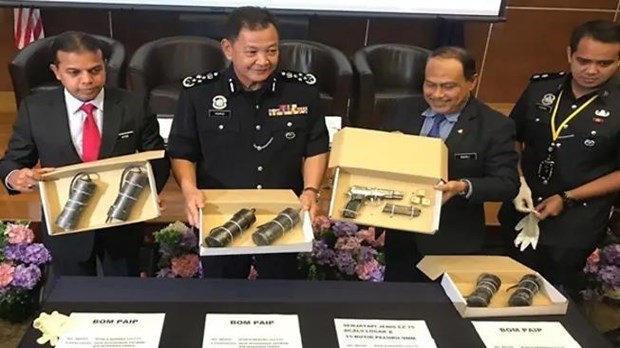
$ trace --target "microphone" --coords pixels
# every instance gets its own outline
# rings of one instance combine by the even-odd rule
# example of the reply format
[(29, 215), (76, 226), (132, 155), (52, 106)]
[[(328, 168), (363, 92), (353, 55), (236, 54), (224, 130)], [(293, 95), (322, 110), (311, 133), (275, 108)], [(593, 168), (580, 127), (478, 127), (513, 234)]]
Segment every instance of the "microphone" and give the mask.
[(291, 230), (300, 220), (299, 212), (295, 209), (291, 208), (287, 208), (282, 211), (272, 220), (262, 225), (258, 226), (256, 231), (252, 234), (252, 239), (255, 245), (262, 246), (269, 245), (279, 238), (285, 233)]
[(529, 306), (532, 304), (534, 296), (540, 291), (541, 285), (541, 280), (537, 275), (533, 274), (528, 274), (523, 276), (517, 285), (516, 285), (511, 288), (517, 287), (516, 291), (510, 296), (508, 303), (511, 306)]
[(69, 191), (69, 197), (56, 221), (56, 225), (66, 231), (74, 229), (77, 225), (81, 215), (84, 209), (92, 197), (96, 189), (96, 185), (92, 180), (89, 173), (81, 172), (74, 176), (71, 182)]
[(123, 222), (127, 220), (130, 213), (131, 209), (137, 200), (140, 194), (148, 184), (148, 176), (141, 166), (129, 166), (123, 172), (121, 178), (119, 193), (115, 201), (109, 209), (107, 214), (108, 216), (106, 223), (115, 222)]
[(498, 291), (501, 286), (501, 279), (497, 276), (493, 274), (488, 273), (484, 273), (479, 276), (477, 282), (476, 287), (472, 293), (466, 298), (467, 304), (470, 307), (487, 307), (490, 303), (493, 296)]
[(205, 243), (210, 247), (224, 247), (230, 243), (239, 235), (246, 230), (256, 221), (255, 210), (254, 208), (248, 209), (243, 208), (234, 214), (231, 219), (222, 225), (214, 228), (210, 230), (209, 234), (205, 239)]

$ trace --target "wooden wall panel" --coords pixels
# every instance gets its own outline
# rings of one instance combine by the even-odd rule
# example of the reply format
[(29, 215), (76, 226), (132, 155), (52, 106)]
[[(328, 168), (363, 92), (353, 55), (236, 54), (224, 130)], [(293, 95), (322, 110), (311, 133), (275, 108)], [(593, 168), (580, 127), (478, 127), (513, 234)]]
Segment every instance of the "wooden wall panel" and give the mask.
[(9, 8), (0, 8), (0, 83), (0, 91), (11, 91), (13, 90), (8, 71), (8, 65), (18, 51), (15, 46), (13, 32), (13, 11)]
[(604, 19), (613, 20), (613, 13), (578, 11), (525, 10), (515, 9), (508, 9), (506, 22), (493, 24), (492, 33), (485, 64), (478, 97), (485, 101), (498, 103), (509, 102), (515, 102), (526, 85), (529, 78), (533, 73), (542, 72), (559, 71), (567, 69), (566, 49), (572, 28), (584, 21), (592, 19)]
[(563, 0), (508, 0), (508, 6), (538, 7), (541, 8), (547, 7), (562, 8), (576, 8), (599, 9), (606, 9), (615, 11), (618, 5), (618, 0), (569, 0), (571, 1)]

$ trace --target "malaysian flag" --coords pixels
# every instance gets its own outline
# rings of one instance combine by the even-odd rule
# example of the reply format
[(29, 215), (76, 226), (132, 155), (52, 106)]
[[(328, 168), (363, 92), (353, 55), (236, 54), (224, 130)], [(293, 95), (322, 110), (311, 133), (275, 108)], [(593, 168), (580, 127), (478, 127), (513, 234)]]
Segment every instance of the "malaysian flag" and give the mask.
[(35, 41), (44, 37), (43, 25), (40, 14), (40, 10), (36, 8), (14, 8), (14, 32), (15, 44), (18, 49), (20, 49)]

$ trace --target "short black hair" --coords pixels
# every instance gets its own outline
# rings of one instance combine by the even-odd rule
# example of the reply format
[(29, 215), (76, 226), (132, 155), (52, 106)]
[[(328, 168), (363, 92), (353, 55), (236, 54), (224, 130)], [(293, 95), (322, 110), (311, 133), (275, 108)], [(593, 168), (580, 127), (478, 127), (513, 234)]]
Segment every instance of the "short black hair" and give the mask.
[(432, 58), (455, 59), (459, 61), (462, 65), (463, 69), (464, 77), (469, 81), (473, 80), (476, 74), (476, 64), (475, 60), (468, 51), (463, 48), (454, 46), (445, 46), (436, 49), (430, 54), (429, 59)]
[(600, 42), (613, 44), (620, 43), (620, 26), (619, 26), (613, 22), (605, 20), (593, 20), (584, 23), (573, 29), (570, 40), (570, 45), (571, 53), (573, 53), (577, 50), (579, 42), (584, 38), (588, 37)]
[(100, 40), (86, 33), (75, 31), (68, 31), (60, 34), (55, 37), (51, 46), (54, 57), (54, 64), (57, 65), (59, 64), (57, 53), (59, 51), (75, 53), (80, 52), (91, 52), (96, 53), (101, 50), (104, 61), (108, 59), (108, 47)]
[(240, 7), (231, 12), (226, 21), (224, 31), (225, 38), (231, 41), (235, 41), (243, 28), (246, 28), (250, 30), (255, 30), (264, 29), (272, 25), (279, 31), (277, 22), (274, 16), (266, 9), (258, 7), (248, 6)]

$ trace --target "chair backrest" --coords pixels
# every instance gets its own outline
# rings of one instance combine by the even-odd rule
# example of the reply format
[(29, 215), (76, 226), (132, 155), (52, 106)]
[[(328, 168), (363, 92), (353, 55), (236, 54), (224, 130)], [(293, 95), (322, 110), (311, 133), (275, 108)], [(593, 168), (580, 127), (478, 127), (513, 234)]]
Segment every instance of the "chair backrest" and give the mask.
[[(30, 93), (36, 90), (38, 86), (59, 84), (49, 67), (54, 61), (54, 56), (52, 50), (52, 45), (56, 36), (52, 36), (35, 41), (29, 45), (20, 50), (9, 64), (9, 72), (11, 76), (17, 106), (23, 98)], [(93, 35), (103, 43), (104, 49), (108, 54), (108, 60), (106, 68), (107, 74), (106, 86), (123, 87), (124, 75), (125, 53), (125, 48), (120, 42), (108, 37)]]
[(429, 50), (415, 46), (400, 44), (379, 44), (366, 47), (361, 50), (365, 55), (374, 76), (374, 81), (377, 91), (384, 89), (401, 89), (420, 93), (424, 79), (424, 72), (426, 61), (431, 52)]
[(146, 92), (157, 85), (179, 82), (185, 77), (209, 71), (222, 69), (228, 64), (218, 41), (206, 37), (188, 36), (174, 36), (160, 39), (146, 43), (137, 49), (129, 62), (129, 81), (132, 89)]
[(343, 53), (332, 47), (317, 42), (302, 40), (282, 40), (280, 43), (280, 58), (279, 67), (283, 69), (311, 73), (316, 76), (320, 91), (328, 95), (334, 99), (331, 110), (326, 110), (326, 112), (339, 115), (345, 117), (347, 101), (349, 97), (352, 80), (352, 68), (350, 62)]

